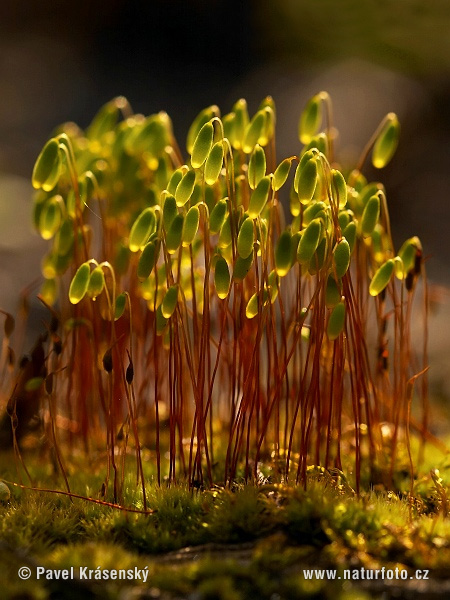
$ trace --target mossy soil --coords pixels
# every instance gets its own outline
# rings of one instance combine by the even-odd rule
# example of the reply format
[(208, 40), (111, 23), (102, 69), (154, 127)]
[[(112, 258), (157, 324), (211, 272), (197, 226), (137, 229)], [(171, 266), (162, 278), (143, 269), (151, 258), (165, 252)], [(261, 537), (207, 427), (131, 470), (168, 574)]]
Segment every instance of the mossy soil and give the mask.
[[(450, 491), (450, 458), (429, 446), (415, 480), (413, 496), (409, 495), (410, 483), (406, 470), (398, 472), (391, 489), (373, 486), (356, 496), (352, 483), (336, 472), (310, 468), (306, 487), (272, 482), (269, 472), (256, 483), (237, 482), (232, 489), (216, 486), (210, 489), (189, 490), (183, 483), (157, 486), (149, 465), (147, 495), (148, 506), (155, 511), (149, 515), (135, 514), (56, 494), (24, 490), (10, 485), (11, 499), (0, 504), (0, 535), (2, 598), (29, 599), (101, 598), (105, 600), (136, 598), (237, 600), (258, 598), (270, 600), (312, 598), (419, 597), (437, 597), (450, 589), (450, 522), (447, 495)], [(54, 569), (86, 567), (90, 569), (148, 569), (148, 581), (74, 581), (36, 580), (36, 566)], [(346, 569), (379, 569), (383, 568), (408, 570), (408, 581), (383, 582), (306, 579), (303, 569), (337, 569), (337, 577)], [(99, 499), (104, 472), (96, 473), (81, 456), (68, 466), (72, 492)], [(25, 454), (24, 459), (36, 486), (42, 488), (64, 489), (60, 475), (55, 475), (44, 460)], [(142, 493), (131, 470), (124, 483), (124, 506), (142, 509)], [(19, 481), (12, 454), (1, 456), (1, 477), (8, 481)], [(33, 574), (28, 581), (20, 581), (17, 570), (22, 566), (29, 566)], [(417, 569), (429, 570), (429, 580), (420, 582), (412, 578)]]

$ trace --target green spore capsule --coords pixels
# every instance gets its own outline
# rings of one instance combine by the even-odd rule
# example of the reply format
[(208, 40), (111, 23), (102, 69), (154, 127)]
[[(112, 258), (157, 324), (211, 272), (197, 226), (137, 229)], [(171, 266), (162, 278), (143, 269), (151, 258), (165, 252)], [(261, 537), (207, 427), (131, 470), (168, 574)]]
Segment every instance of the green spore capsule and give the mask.
[(137, 267), (137, 275), (139, 280), (142, 281), (146, 280), (150, 275), (155, 265), (156, 261), (156, 247), (154, 242), (150, 240), (144, 247), (141, 254)]
[(58, 296), (58, 289), (56, 280), (53, 278), (45, 279), (40, 289), (40, 294), (44, 300), (48, 305), (53, 306)]
[(375, 142), (372, 153), (372, 165), (377, 168), (382, 168), (388, 164), (396, 150), (398, 143), (400, 129), (400, 125), (397, 117), (395, 113), (389, 113), (386, 118), (386, 121), (379, 134)]
[(315, 219), (303, 230), (297, 250), (297, 260), (302, 264), (308, 264), (313, 256), (318, 246), (320, 239), (322, 227), (319, 219)]
[(351, 219), (351, 215), (350, 215), (349, 211), (345, 210), (339, 212), (338, 218), (339, 226), (343, 231), (345, 228), (349, 223)]
[(253, 220), (250, 218), (246, 218), (243, 222), (240, 228), (237, 240), (237, 248), (239, 256), (245, 259), (252, 253), (254, 241), (254, 233)]
[(173, 284), (167, 291), (162, 302), (161, 307), (162, 316), (167, 319), (171, 317), (175, 310), (177, 304), (178, 298), (178, 286)]
[(333, 253), (333, 259), (336, 275), (340, 280), (347, 271), (349, 267), (350, 263), (350, 246), (347, 240), (344, 237), (336, 246)]
[(70, 219), (65, 219), (59, 229), (55, 238), (55, 246), (57, 253), (61, 256), (65, 256), (71, 249), (73, 245), (74, 238), (73, 223)]
[(341, 289), (340, 282), (339, 286), (334, 277), (333, 274), (329, 274), (327, 280), (325, 299), (325, 301), (327, 308), (332, 308), (336, 306), (340, 302), (341, 298)]
[(194, 120), (189, 129), (187, 137), (187, 141), (186, 145), (188, 153), (191, 154), (193, 150), (194, 143), (202, 127), (212, 119), (212, 118), (220, 116), (220, 111), (217, 105), (211, 105), (200, 112)]
[(233, 108), (234, 118), (232, 132), (230, 139), (232, 147), (237, 150), (241, 149), (244, 142), (245, 133), (249, 123), (249, 118), (246, 100), (244, 99), (240, 99), (234, 104)]
[(49, 199), (41, 211), (39, 222), (39, 231), (42, 238), (48, 240), (54, 237), (60, 226), (62, 218), (61, 211), (61, 202), (63, 201), (61, 196), (57, 195)]
[(359, 193), (359, 202), (363, 209), (371, 197), (376, 194), (380, 191), (384, 191), (384, 187), (381, 183), (377, 182), (371, 182), (364, 186)]
[(147, 152), (156, 157), (162, 154), (165, 149), (170, 143), (170, 130), (168, 126), (166, 113), (159, 113), (159, 114), (149, 116), (144, 123), (137, 135), (130, 140), (131, 151), (135, 154), (139, 154)]
[(119, 109), (116, 100), (112, 100), (102, 106), (93, 119), (87, 130), (87, 137), (92, 140), (99, 140), (103, 138), (103, 136), (114, 129), (119, 119)]
[(167, 190), (170, 195), (174, 196), (177, 188), (182, 179), (184, 174), (188, 171), (188, 166), (184, 165), (180, 167), (173, 172), (167, 185)]
[(115, 322), (116, 321), (123, 315), (125, 309), (126, 303), (126, 293), (123, 292), (117, 296), (115, 303), (114, 318)]
[(269, 295), (268, 290), (264, 288), (263, 290), (258, 293), (253, 294), (249, 300), (246, 307), (246, 316), (248, 319), (252, 319), (258, 314), (259, 310), (259, 306), (261, 303), (261, 308), (266, 305), (269, 300)]
[(317, 247), (316, 251), (310, 261), (309, 265), (308, 270), (311, 275), (315, 274), (321, 270), (324, 264), (328, 249), (328, 242), (326, 237), (323, 237), (319, 243)]
[(153, 209), (149, 207), (143, 210), (134, 223), (130, 231), (129, 244), (129, 248), (131, 252), (136, 252), (144, 247), (150, 237), (154, 233), (156, 226), (156, 218)]
[(175, 217), (178, 213), (177, 208), (175, 197), (171, 195), (167, 195), (164, 200), (163, 211), (163, 224), (167, 232)]
[(328, 152), (328, 139), (325, 133), (322, 132), (312, 138), (310, 142), (306, 145), (304, 151), (309, 150), (314, 148), (326, 156)]
[(166, 328), (168, 322), (167, 318), (163, 316), (162, 311), (162, 304), (161, 304), (157, 307), (156, 312), (156, 332), (158, 336), (161, 336), (164, 332)]
[(179, 247), (181, 243), (184, 223), (184, 218), (182, 214), (177, 214), (173, 220), (166, 235), (166, 244), (167, 252), (170, 254), (174, 254)]
[(188, 172), (184, 174), (177, 187), (175, 193), (175, 197), (177, 206), (180, 207), (184, 206), (190, 198), (193, 192), (195, 184), (195, 173), (193, 170), (189, 170)]
[(45, 145), (38, 157), (34, 166), (32, 177), (32, 184), (35, 189), (42, 189), (47, 192), (51, 191), (56, 185), (60, 176), (62, 167), (62, 163), (58, 140), (52, 137)]
[(93, 269), (90, 275), (90, 277), (87, 292), (88, 296), (94, 299), (101, 294), (105, 285), (105, 280), (104, 273), (102, 267), (98, 266)]
[(351, 222), (347, 224), (345, 228), (343, 230), (343, 235), (347, 241), (349, 245), (350, 249), (350, 253), (352, 253), (355, 245), (357, 229), (355, 221), (351, 221)]
[(214, 128), (211, 122), (208, 122), (203, 125), (196, 138), (192, 149), (191, 160), (191, 164), (193, 168), (200, 168), (205, 162), (211, 150), (213, 142), (214, 132)]
[(205, 166), (204, 175), (206, 184), (212, 185), (216, 182), (219, 177), (223, 164), (224, 152), (223, 145), (223, 141), (218, 141), (213, 145), (206, 161)]
[(266, 176), (261, 179), (256, 188), (253, 192), (250, 199), (248, 210), (248, 214), (251, 219), (258, 217), (267, 202), (270, 188), (270, 176)]
[(187, 213), (185, 217), (182, 235), (182, 240), (183, 246), (189, 246), (193, 241), (197, 233), (199, 225), (200, 214), (199, 210), (197, 206), (192, 206)]
[(297, 167), (294, 176), (294, 181), (293, 183), (296, 194), (298, 194), (299, 181), (302, 170), (309, 160), (314, 159), (317, 154), (317, 150), (309, 150), (303, 154)]
[(250, 253), (248, 257), (244, 259), (243, 257), (237, 256), (233, 271), (233, 280), (240, 281), (244, 280), (250, 269), (253, 262), (253, 253)]
[(378, 221), (380, 213), (380, 199), (378, 195), (373, 195), (368, 201), (364, 209), (361, 220), (361, 230), (363, 237), (369, 237), (372, 233)]
[(278, 290), (279, 290), (278, 286), (279, 280), (277, 273), (275, 270), (274, 270), (269, 273), (268, 280), (268, 289), (270, 302), (272, 305), (275, 301), (278, 295)]
[(341, 172), (335, 169), (331, 169), (331, 177), (332, 189), (337, 201), (338, 206), (339, 210), (345, 208), (347, 201), (347, 185), (344, 177)]
[(265, 132), (266, 118), (265, 110), (259, 110), (254, 116), (247, 127), (245, 133), (244, 141), (242, 147), (243, 151), (247, 154), (251, 153), (253, 149)]
[(283, 160), (278, 166), (273, 174), (272, 185), (274, 191), (278, 191), (285, 183), (289, 175), (293, 159), (293, 157), (291, 157)]
[(316, 188), (318, 173), (317, 163), (314, 158), (307, 161), (305, 165), (300, 170), (297, 189), (299, 200), (302, 204), (308, 204), (311, 200), (314, 194)]
[(382, 292), (390, 282), (394, 269), (395, 263), (393, 259), (389, 259), (382, 265), (379, 268), (374, 275), (369, 287), (369, 292), (371, 296), (376, 296)]
[(79, 267), (72, 280), (70, 285), (69, 292), (69, 299), (72, 304), (77, 304), (82, 300), (86, 293), (88, 288), (90, 277), (90, 267), (88, 262), (85, 262)]
[(306, 227), (314, 218), (319, 218), (319, 214), (326, 210), (326, 204), (321, 201), (313, 201), (306, 207), (303, 213), (303, 223)]
[(308, 144), (317, 133), (322, 123), (322, 103), (320, 94), (317, 94), (310, 99), (301, 115), (299, 123), (299, 140), (304, 144)]
[(285, 230), (281, 234), (278, 240), (276, 249), (275, 254), (275, 258), (276, 274), (280, 277), (284, 277), (289, 271), (291, 267), (292, 251), (292, 239), (291, 235), (289, 231)]
[(266, 158), (265, 153), (262, 147), (258, 144), (256, 144), (251, 154), (248, 167), (248, 182), (251, 189), (254, 190), (264, 176), (266, 172)]
[(228, 295), (230, 283), (230, 275), (228, 265), (225, 259), (220, 256), (217, 260), (215, 265), (214, 278), (214, 282), (218, 297), (223, 300)]
[(404, 279), (410, 272), (414, 271), (416, 256), (422, 252), (422, 246), (420, 240), (416, 235), (415, 237), (410, 238), (404, 242), (399, 251), (398, 256), (402, 262), (396, 261), (395, 268), (395, 273), (398, 279)]
[(225, 219), (220, 230), (218, 245), (219, 248), (225, 248), (230, 245), (232, 241), (232, 237), (230, 219), (230, 215), (228, 214)]
[(216, 204), (212, 210), (210, 214), (209, 221), (209, 229), (211, 234), (215, 234), (219, 232), (226, 218), (227, 214), (227, 199), (220, 199)]
[(332, 341), (336, 340), (342, 332), (344, 328), (345, 322), (346, 311), (344, 302), (341, 301), (333, 308), (331, 313), (329, 319), (327, 327), (327, 335), (329, 340)]

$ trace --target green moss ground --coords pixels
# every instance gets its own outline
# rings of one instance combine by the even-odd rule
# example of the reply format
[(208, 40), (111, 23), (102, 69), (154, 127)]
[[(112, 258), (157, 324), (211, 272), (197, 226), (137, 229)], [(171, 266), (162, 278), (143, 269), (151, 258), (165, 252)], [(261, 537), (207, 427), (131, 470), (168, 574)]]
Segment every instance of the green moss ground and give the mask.
[[(190, 491), (183, 485), (156, 487), (149, 473), (148, 504), (156, 512), (149, 516), (127, 513), (59, 495), (26, 491), (11, 486), (11, 499), (0, 506), (1, 581), (6, 582), (2, 598), (28, 599), (83, 598), (123, 599), (130, 598), (174, 598), (235, 600), (257, 598), (271, 600), (305, 598), (346, 598), (385, 597), (382, 589), (339, 582), (305, 581), (302, 568), (337, 568), (340, 574), (344, 568), (406, 568), (412, 574), (418, 569), (429, 569), (432, 579), (427, 588), (436, 590), (450, 574), (450, 524), (447, 494), (450, 489), (450, 458), (429, 448), (415, 486), (414, 498), (406, 494), (409, 484), (407, 476), (397, 478), (395, 491), (375, 490), (364, 492), (358, 498), (344, 480), (319, 469), (311, 469), (307, 488), (273, 484), (267, 479), (256, 485), (237, 484), (233, 490), (219, 488)], [(69, 583), (36, 581), (35, 577), (24, 583), (17, 576), (17, 568), (24, 565), (61, 569), (82, 566), (108, 569), (149, 568), (149, 580), (142, 590), (128, 581)], [(97, 498), (103, 477), (75, 462), (70, 467), (71, 491)], [(52, 476), (44, 462), (25, 457), (37, 486), (62, 489), (60, 478)], [(131, 476), (125, 483), (125, 505), (142, 508), (141, 496)], [(18, 481), (12, 456), (3, 455), (1, 469), (4, 480)], [(429, 476), (430, 468), (439, 468), (439, 475)]]

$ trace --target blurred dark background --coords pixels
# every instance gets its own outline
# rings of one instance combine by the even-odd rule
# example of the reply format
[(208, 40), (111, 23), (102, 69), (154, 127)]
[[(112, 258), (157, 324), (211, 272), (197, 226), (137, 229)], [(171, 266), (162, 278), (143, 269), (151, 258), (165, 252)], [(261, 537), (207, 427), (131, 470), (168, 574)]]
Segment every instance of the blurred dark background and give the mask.
[[(171, 116), (179, 143), (183, 147), (188, 126), (202, 107), (216, 102), (226, 114), (238, 97), (246, 97), (253, 112), (265, 95), (272, 94), (278, 107), (277, 141), (280, 159), (298, 151), (297, 126), (299, 113), (309, 97), (325, 88), (334, 100), (336, 126), (340, 130), (339, 149), (343, 162), (350, 166), (385, 113), (397, 111), (402, 125), (401, 143), (392, 162), (380, 175), (368, 168), (368, 179), (380, 178), (386, 186), (397, 244), (415, 233), (422, 239), (432, 279), (442, 284), (450, 283), (450, 265), (448, 259), (448, 225), (450, 217), (450, 5), (448, 0), (317, 0), (313, 3), (300, 0), (147, 0), (69, 1), (65, 0), (1, 0), (0, 11), (0, 305), (9, 307), (16, 292), (38, 272), (42, 245), (29, 231), (30, 176), (35, 158), (56, 125), (71, 119), (84, 128), (102, 104), (118, 94), (126, 95), (135, 111), (147, 114), (165, 109)], [(445, 338), (448, 324), (437, 328)]]

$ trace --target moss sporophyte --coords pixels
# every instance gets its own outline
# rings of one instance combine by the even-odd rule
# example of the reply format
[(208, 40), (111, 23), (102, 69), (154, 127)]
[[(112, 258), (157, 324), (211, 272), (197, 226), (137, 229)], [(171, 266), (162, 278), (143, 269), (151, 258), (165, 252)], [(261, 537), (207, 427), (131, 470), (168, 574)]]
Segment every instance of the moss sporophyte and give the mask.
[[(34, 226), (51, 247), (42, 264), (43, 283), (40, 295), (52, 319), (41, 341), (41, 370), (29, 369), (25, 386), (48, 411), (46, 433), (52, 436), (62, 470), (66, 444), (106, 448), (104, 492), (112, 485), (114, 502), (122, 501), (127, 455), (134, 451), (145, 501), (142, 449), (149, 449), (157, 467), (157, 479), (184, 480), (193, 487), (256, 477), (262, 464), (276, 464), (271, 478), (305, 483), (308, 466), (343, 469), (342, 453), (351, 457), (352, 477), (358, 491), (362, 466), (384, 465), (381, 476), (387, 483), (394, 472), (398, 444), (408, 448), (410, 426), (426, 435), (427, 407), (426, 374), (422, 374), (416, 392), (423, 405), (424, 424), (410, 420), (410, 408), (416, 376), (426, 368), (426, 323), (422, 337), (412, 340), (411, 319), (418, 281), (424, 272), (420, 239), (411, 237), (396, 254), (391, 234), (386, 191), (381, 182), (368, 182), (362, 171), (370, 154), (377, 170), (389, 162), (398, 143), (399, 120), (392, 112), (382, 121), (354, 170), (341, 168), (334, 153), (336, 144), (329, 94), (322, 92), (309, 101), (299, 120), (299, 139), (303, 146), (299, 153), (278, 161), (275, 150), (276, 107), (268, 96), (251, 118), (243, 98), (223, 118), (217, 105), (206, 108), (196, 117), (187, 134), (187, 153), (182, 154), (166, 112), (145, 116), (133, 113), (125, 98), (115, 98), (101, 109), (85, 132), (72, 123), (62, 125), (39, 154), (32, 176)], [(14, 389), (24, 372), (2, 367), (8, 374), (4, 389)], [(22, 418), (17, 394), (7, 404), (14, 425)], [(393, 433), (386, 441), (385, 424)], [(380, 460), (389, 445), (388, 460)]]

